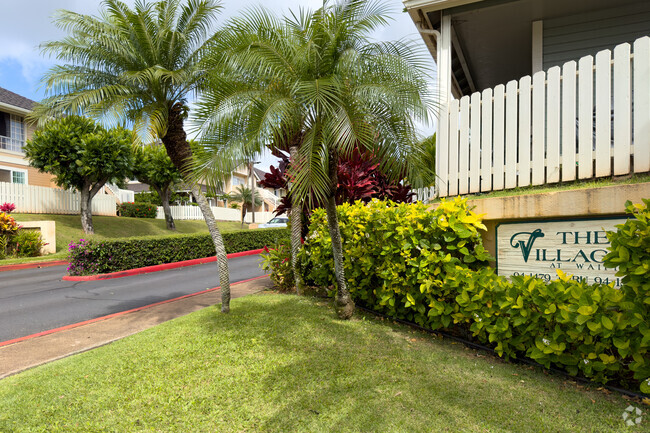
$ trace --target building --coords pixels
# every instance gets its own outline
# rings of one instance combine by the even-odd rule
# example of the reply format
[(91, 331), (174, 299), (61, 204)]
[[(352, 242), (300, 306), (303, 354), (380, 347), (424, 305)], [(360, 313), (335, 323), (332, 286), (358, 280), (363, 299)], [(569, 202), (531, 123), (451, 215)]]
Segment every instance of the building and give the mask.
[(47, 187), (56, 187), (52, 176), (46, 173), (41, 173), (36, 169), (30, 166), (24, 155), (23, 148), (27, 140), (31, 138), (35, 129), (34, 125), (27, 122), (25, 118), (31, 112), (35, 102), (1, 87), (0, 88), (0, 182)]

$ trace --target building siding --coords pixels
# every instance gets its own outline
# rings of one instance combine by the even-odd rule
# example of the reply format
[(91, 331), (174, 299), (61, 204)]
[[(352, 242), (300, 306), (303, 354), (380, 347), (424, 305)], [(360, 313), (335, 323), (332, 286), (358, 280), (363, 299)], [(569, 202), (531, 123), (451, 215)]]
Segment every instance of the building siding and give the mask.
[(650, 34), (650, 1), (636, 4), (574, 15), (544, 20), (543, 37), (543, 68), (546, 70), (553, 66), (557, 66), (571, 60), (576, 60), (587, 55), (594, 55), (598, 52), (605, 49), (613, 49), (616, 45), (627, 42), (631, 42), (640, 37)]

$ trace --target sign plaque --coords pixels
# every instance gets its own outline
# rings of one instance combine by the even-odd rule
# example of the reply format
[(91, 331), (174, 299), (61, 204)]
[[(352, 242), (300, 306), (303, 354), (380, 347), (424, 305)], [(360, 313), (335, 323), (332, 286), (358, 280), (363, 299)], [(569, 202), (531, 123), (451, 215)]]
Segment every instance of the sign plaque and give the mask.
[(547, 280), (557, 279), (557, 268), (577, 280), (585, 280), (588, 284), (599, 283), (609, 284), (613, 282), (616, 286), (620, 286), (620, 277), (615, 276), (617, 269), (603, 267), (603, 259), (610, 244), (605, 231), (616, 231), (615, 225), (625, 223), (626, 217), (602, 219), (549, 221), (532, 221), (498, 224), (496, 233), (497, 243), (497, 273), (504, 276), (521, 275), (533, 276)]

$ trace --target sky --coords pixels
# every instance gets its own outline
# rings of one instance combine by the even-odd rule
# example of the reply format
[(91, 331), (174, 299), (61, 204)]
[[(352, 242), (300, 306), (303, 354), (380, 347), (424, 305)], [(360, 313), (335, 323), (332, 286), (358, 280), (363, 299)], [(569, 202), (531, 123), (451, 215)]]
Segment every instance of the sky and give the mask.
[[(0, 0), (2, 7), (2, 24), (0, 28), (0, 86), (26, 97), (37, 101), (41, 100), (45, 94), (40, 82), (42, 75), (55, 64), (55, 60), (41, 55), (38, 45), (46, 41), (62, 39), (66, 34), (52, 23), (52, 17), (57, 9), (65, 9), (84, 14), (96, 15), (102, 0)], [(239, 14), (249, 8), (261, 5), (279, 14), (303, 7), (315, 9), (322, 5), (322, 0), (226, 0), (222, 0), (223, 7), (219, 23)], [(385, 0), (389, 6), (393, 8), (392, 21), (390, 25), (376, 32), (372, 37), (376, 40), (386, 40), (406, 39), (411, 40), (426, 52), (425, 46), (408, 14), (402, 11), (404, 6), (400, 0)], [(266, 156), (259, 168), (266, 169), (271, 161)], [(421, 127), (423, 134), (430, 135), (433, 131), (433, 127)], [(125, 0), (131, 6), (135, 0)]]

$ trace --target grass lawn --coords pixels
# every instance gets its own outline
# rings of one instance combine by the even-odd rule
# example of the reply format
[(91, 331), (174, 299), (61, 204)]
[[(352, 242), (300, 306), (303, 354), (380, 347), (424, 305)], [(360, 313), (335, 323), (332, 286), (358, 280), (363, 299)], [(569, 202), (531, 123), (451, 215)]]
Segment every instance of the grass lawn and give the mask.
[[(42, 260), (62, 259), (66, 257), (68, 245), (71, 241), (77, 241), (82, 238), (88, 239), (90, 237), (82, 232), (80, 215), (30, 214), (11, 213), (17, 222), (26, 221), (54, 220), (56, 224), (56, 253), (48, 256), (36, 258), (24, 258), (0, 260), (0, 265)], [(137, 236), (145, 236), (168, 235), (173, 233), (166, 229), (165, 221), (161, 219), (134, 218), (99, 216), (93, 216), (93, 223), (95, 230), (94, 239), (104, 239)], [(207, 226), (203, 220), (176, 220), (177, 233), (192, 233), (207, 232)], [(241, 224), (237, 222), (218, 222), (218, 226), (223, 232), (241, 229)], [(249, 225), (244, 225), (245, 229)]]
[(0, 381), (0, 432), (150, 432), (597, 432), (648, 431), (649, 418), (633, 429), (625, 428), (621, 414), (630, 403), (618, 395), (609, 395), (524, 366), (514, 365), (418, 331), (360, 314), (347, 323), (337, 320), (329, 303), (291, 296), (262, 294), (234, 300), (231, 315), (222, 315), (214, 306), (100, 348), (52, 363)]

